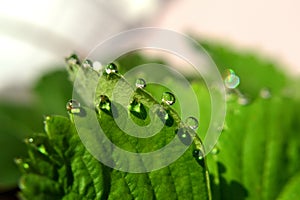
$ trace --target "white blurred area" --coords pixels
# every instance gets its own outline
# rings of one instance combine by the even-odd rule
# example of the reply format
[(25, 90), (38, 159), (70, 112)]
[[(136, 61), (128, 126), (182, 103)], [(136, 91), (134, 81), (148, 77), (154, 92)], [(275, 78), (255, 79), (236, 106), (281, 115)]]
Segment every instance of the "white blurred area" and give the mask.
[(37, 76), (55, 66), (63, 66), (64, 62), (63, 58), (74, 51), (84, 56), (98, 43), (113, 35), (125, 30), (137, 27), (150, 26), (156, 26), (182, 32), (192, 32), (204, 37), (233, 44), (238, 47), (262, 51), (265, 55), (276, 58), (288, 67), (290, 74), (300, 74), (300, 64), (298, 59), (300, 50), (300, 12), (300, 2), (296, 0), (266, 0), (262, 1), (256, 0), (251, 1), (229, 0), (225, 1), (215, 0), (114, 0), (107, 1), (103, 0), (66, 0), (62, 1), (56, 0), (0, 0), (0, 96), (16, 93), (15, 89), (29, 86)]

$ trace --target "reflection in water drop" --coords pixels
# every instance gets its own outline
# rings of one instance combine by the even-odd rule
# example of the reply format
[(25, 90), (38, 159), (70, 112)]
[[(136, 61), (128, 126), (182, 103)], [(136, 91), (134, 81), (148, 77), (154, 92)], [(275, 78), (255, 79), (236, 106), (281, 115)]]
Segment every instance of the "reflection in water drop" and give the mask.
[(140, 78), (136, 80), (135, 86), (138, 88), (145, 88), (146, 86), (146, 81), (144, 79)]
[(162, 95), (162, 102), (168, 105), (173, 105), (175, 102), (175, 97), (172, 93), (168, 92), (164, 92)]
[(131, 103), (130, 103), (129, 107), (129, 111), (135, 116), (141, 119), (145, 120), (147, 117), (147, 112), (143, 104), (139, 102), (138, 101), (135, 97)]
[(66, 105), (66, 108), (69, 113), (74, 114), (80, 114), (81, 111), (80, 104), (77, 100), (73, 99), (71, 99), (71, 101), (70, 99)]
[(109, 64), (108, 64), (105, 70), (106, 74), (117, 73), (118, 71), (118, 69), (116, 65), (117, 64), (111, 63)]
[(187, 125), (188, 126), (192, 129), (195, 130), (198, 128), (199, 124), (198, 120), (194, 117), (188, 117), (185, 122)]

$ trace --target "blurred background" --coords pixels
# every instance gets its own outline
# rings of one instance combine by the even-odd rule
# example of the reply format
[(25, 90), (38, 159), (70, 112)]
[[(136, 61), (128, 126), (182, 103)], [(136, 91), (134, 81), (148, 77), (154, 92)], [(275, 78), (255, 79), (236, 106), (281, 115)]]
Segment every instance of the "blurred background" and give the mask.
[[(109, 37), (122, 31), (134, 28), (149, 26), (161, 27), (188, 34), (195, 35), (204, 40), (211, 40), (230, 45), (237, 49), (248, 49), (266, 57), (275, 58), (280, 63), (281, 69), (291, 76), (300, 76), (300, 65), (299, 61), (300, 43), (299, 37), (300, 33), (300, 2), (295, 0), (280, 1), (282, 0), (247, 1), (229, 0), (225, 1), (213, 0), (163, 0), (113, 0), (109, 1), (99, 0), (67, 0), (63, 1), (53, 0), (25, 0), (0, 0), (0, 120), (1, 124), (0, 133), (0, 199), (5, 199), (11, 193), (15, 193), (17, 181), (20, 175), (15, 166), (12, 159), (21, 155), (25, 150), (21, 140), (35, 131), (43, 131), (42, 114), (56, 114), (67, 115), (64, 110), (66, 101), (71, 95), (71, 85), (66, 79), (64, 68), (64, 58), (74, 51), (83, 57), (99, 43)], [(52, 72), (51, 74), (44, 76), (47, 72)], [(57, 98), (53, 103), (53, 96)], [(55, 71), (59, 68), (63, 71)]]

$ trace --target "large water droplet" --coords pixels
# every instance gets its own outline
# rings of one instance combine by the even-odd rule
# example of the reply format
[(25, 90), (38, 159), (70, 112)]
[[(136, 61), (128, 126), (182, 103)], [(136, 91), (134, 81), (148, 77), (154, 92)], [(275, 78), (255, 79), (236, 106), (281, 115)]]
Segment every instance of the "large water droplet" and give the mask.
[(117, 65), (113, 63), (109, 63), (111, 64), (108, 64), (105, 70), (106, 74), (117, 73), (118, 72)]
[(111, 110), (112, 106), (111, 101), (109, 99), (106, 95), (100, 95), (100, 102), (98, 106), (100, 110), (101, 110), (106, 113), (111, 115), (112, 113), (112, 108)]
[(170, 115), (169, 111), (165, 110), (162, 106), (158, 106), (158, 108), (156, 108), (155, 112), (161, 120), (165, 125), (171, 127), (173, 125), (174, 121), (173, 117)]
[(260, 94), (261, 98), (266, 99), (268, 99), (272, 97), (272, 96), (271, 92), (269, 88), (263, 88), (260, 90)]
[(66, 108), (69, 113), (74, 114), (80, 114), (81, 110), (81, 108), (80, 104), (77, 100), (73, 99), (72, 99), (66, 104)]
[(179, 128), (181, 129), (177, 129), (175, 132), (180, 140), (181, 140), (182, 143), (188, 146), (189, 145), (192, 143), (192, 137), (188, 131), (188, 130), (184, 128)]
[(185, 122), (187, 126), (194, 130), (196, 130), (198, 128), (199, 124), (198, 120), (194, 117), (188, 117)]
[(147, 117), (147, 112), (143, 104), (139, 102), (135, 97), (131, 103), (130, 103), (129, 107), (129, 111), (135, 116), (141, 119), (145, 120)]
[(240, 83), (240, 79), (235, 73), (233, 70), (229, 69), (230, 70), (227, 70), (225, 75), (226, 75), (224, 79), (224, 83), (227, 88), (229, 89), (233, 89), (237, 88)]
[(162, 102), (168, 105), (171, 105), (175, 103), (175, 97), (172, 93), (168, 92), (164, 92), (162, 95)]
[(139, 77), (136, 81), (135, 86), (138, 88), (145, 88), (146, 86), (146, 81), (144, 79), (140, 78)]

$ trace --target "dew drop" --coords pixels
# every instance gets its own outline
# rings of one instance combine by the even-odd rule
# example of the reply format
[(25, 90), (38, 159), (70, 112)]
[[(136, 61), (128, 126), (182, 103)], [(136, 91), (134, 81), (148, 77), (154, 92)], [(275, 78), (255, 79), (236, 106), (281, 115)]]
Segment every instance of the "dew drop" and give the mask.
[(130, 112), (135, 116), (141, 119), (145, 120), (147, 117), (147, 112), (143, 104), (139, 102), (135, 97), (128, 107)]
[(187, 126), (194, 130), (196, 130), (198, 128), (199, 124), (198, 120), (194, 117), (188, 117), (185, 122)]
[(214, 147), (211, 151), (211, 154), (216, 155), (219, 153), (219, 148), (218, 147)]
[(74, 114), (80, 114), (81, 110), (81, 108), (80, 103), (76, 100), (72, 99), (66, 104), (66, 108), (69, 113)]
[(118, 71), (116, 64), (113, 63), (109, 63), (111, 64), (108, 64), (105, 70), (106, 74), (117, 73)]
[(97, 71), (99, 71), (103, 69), (103, 68), (102, 64), (98, 61), (94, 61), (92, 65), (94, 70)]
[(203, 160), (204, 157), (202, 151), (198, 150), (200, 149), (196, 149), (193, 151), (193, 156), (197, 159), (195, 160), (201, 161), (199, 160)]
[(157, 114), (157, 115), (165, 125), (170, 127), (174, 124), (174, 120), (170, 114), (169, 111), (165, 110), (160, 104), (157, 109), (156, 107), (155, 113)]
[(90, 60), (87, 59), (83, 61), (82, 66), (85, 68), (90, 68), (94, 65), (93, 64)]
[(111, 106), (112, 106), (111, 102), (107, 96), (105, 95), (100, 95), (100, 102), (98, 106), (101, 111), (102, 109), (102, 111), (107, 113), (108, 114), (112, 114), (111, 111)]
[(271, 92), (269, 88), (262, 88), (260, 91), (260, 97), (264, 99), (268, 99), (272, 97), (272, 96)]
[(175, 102), (175, 97), (172, 93), (168, 92), (164, 92), (162, 95), (162, 102), (168, 105), (173, 105)]
[(188, 146), (189, 145), (192, 143), (192, 137), (191, 135), (186, 128), (179, 128), (181, 129), (177, 129), (175, 132), (180, 140), (181, 140), (182, 143)]
[(139, 77), (136, 81), (135, 86), (138, 88), (145, 88), (146, 86), (146, 81), (144, 79), (140, 78)]
[(247, 105), (251, 102), (250, 101), (246, 96), (242, 95), (243, 96), (239, 96), (238, 101), (239, 104), (242, 105)]
[(240, 79), (235, 73), (232, 69), (228, 69), (227, 71), (226, 69), (226, 75), (224, 79), (224, 82), (225, 86), (229, 89), (234, 89), (238, 87), (240, 83)]

